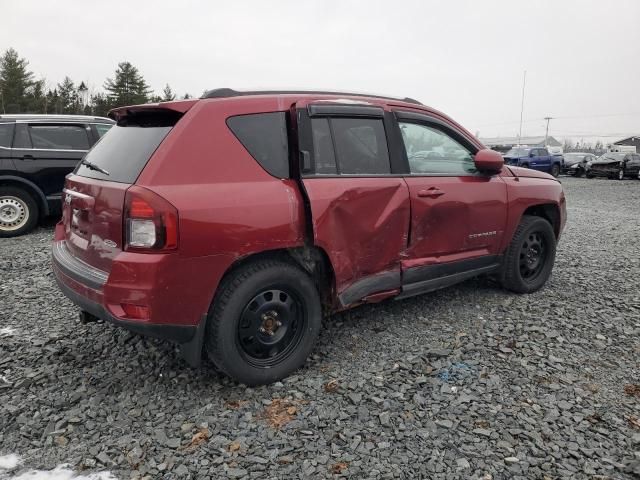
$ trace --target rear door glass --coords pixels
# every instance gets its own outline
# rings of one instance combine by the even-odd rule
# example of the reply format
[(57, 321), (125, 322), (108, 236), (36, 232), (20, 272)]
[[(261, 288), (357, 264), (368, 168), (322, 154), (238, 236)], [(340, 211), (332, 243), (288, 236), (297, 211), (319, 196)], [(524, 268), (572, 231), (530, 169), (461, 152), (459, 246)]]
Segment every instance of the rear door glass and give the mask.
[(33, 148), (38, 149), (77, 150), (89, 150), (89, 141), (87, 127), (80, 125), (41, 125), (31, 124), (29, 127)]
[(236, 116), (228, 118), (227, 125), (245, 148), (251, 155), (267, 172), (276, 177), (281, 178), (289, 178), (289, 161), (287, 129), (285, 112), (271, 112)]
[(12, 143), (14, 124), (12, 123), (0, 123), (0, 147), (10, 148)]
[(390, 164), (384, 127), (381, 119), (343, 118), (331, 118), (331, 127), (334, 138), (336, 155), (338, 159), (340, 174), (390, 174)]

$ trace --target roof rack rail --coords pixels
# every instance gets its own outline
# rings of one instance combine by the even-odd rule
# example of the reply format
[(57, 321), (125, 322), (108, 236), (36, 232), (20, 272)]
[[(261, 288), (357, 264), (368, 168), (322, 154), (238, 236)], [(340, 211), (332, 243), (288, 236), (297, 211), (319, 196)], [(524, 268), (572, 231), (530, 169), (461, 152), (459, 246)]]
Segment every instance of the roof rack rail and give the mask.
[(402, 98), (394, 97), (372, 94), (334, 91), (304, 90), (264, 90), (240, 91), (229, 88), (219, 88), (206, 91), (200, 98), (202, 99), (223, 98), (227, 98), (243, 96), (268, 95), (281, 94), (312, 94), (335, 95), (340, 95), (377, 98), (400, 101), (413, 104), (422, 105), (422, 103), (414, 99), (408, 97)]

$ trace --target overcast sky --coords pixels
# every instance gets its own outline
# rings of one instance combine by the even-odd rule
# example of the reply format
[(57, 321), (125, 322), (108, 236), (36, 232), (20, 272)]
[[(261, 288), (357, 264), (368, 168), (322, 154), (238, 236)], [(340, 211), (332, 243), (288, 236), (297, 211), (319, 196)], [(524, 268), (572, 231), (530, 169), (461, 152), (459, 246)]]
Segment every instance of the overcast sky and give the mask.
[(544, 134), (544, 116), (559, 117), (551, 121), (550, 134), (559, 137), (592, 137), (602, 134), (607, 141), (640, 133), (640, 0), (536, 1), (532, 0), (406, 1), (220, 1), (157, 0), (149, 1), (1, 0), (3, 23), (0, 33), (0, 50), (11, 46), (30, 62), (30, 68), (52, 86), (67, 74), (75, 81), (83, 80), (95, 89), (101, 89), (105, 78), (112, 76), (119, 61), (127, 60), (134, 64), (158, 93), (168, 82), (175, 91), (199, 96), (203, 90), (218, 87), (290, 87), (352, 90), (413, 97), (446, 113), (480, 136), (518, 135), (523, 71), (527, 71), (524, 105), (523, 135)]

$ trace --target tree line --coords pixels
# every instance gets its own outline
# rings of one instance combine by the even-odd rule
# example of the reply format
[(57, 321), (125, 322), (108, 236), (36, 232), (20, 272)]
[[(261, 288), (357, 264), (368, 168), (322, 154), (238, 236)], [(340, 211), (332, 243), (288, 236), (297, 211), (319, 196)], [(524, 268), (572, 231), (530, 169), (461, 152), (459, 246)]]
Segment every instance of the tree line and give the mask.
[[(45, 78), (36, 79), (35, 74), (28, 69), (28, 60), (20, 57), (16, 50), (8, 48), (0, 58), (0, 113), (69, 114), (79, 114), (105, 116), (110, 109), (127, 105), (174, 100), (177, 96), (167, 83), (160, 95), (154, 93), (137, 68), (127, 61), (119, 62), (112, 78), (106, 79), (103, 85), (103, 91), (91, 92), (83, 81), (75, 82), (68, 76), (51, 88), (47, 88)], [(192, 98), (188, 93), (180, 98)]]

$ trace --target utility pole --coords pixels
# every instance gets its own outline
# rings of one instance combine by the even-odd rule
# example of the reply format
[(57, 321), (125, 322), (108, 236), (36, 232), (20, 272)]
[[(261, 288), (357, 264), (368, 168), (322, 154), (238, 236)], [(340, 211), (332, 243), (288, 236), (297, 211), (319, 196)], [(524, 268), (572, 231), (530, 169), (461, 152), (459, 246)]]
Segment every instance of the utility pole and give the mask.
[(545, 148), (547, 145), (548, 133), (549, 127), (549, 123), (552, 118), (553, 120), (553, 117), (544, 117), (544, 118), (547, 122), (545, 136)]
[(520, 145), (521, 138), (522, 134), (523, 110), (524, 102), (524, 98), (526, 79), (526, 70), (524, 71), (523, 82), (522, 90), (521, 107), (520, 124), (518, 138), (518, 145)]

